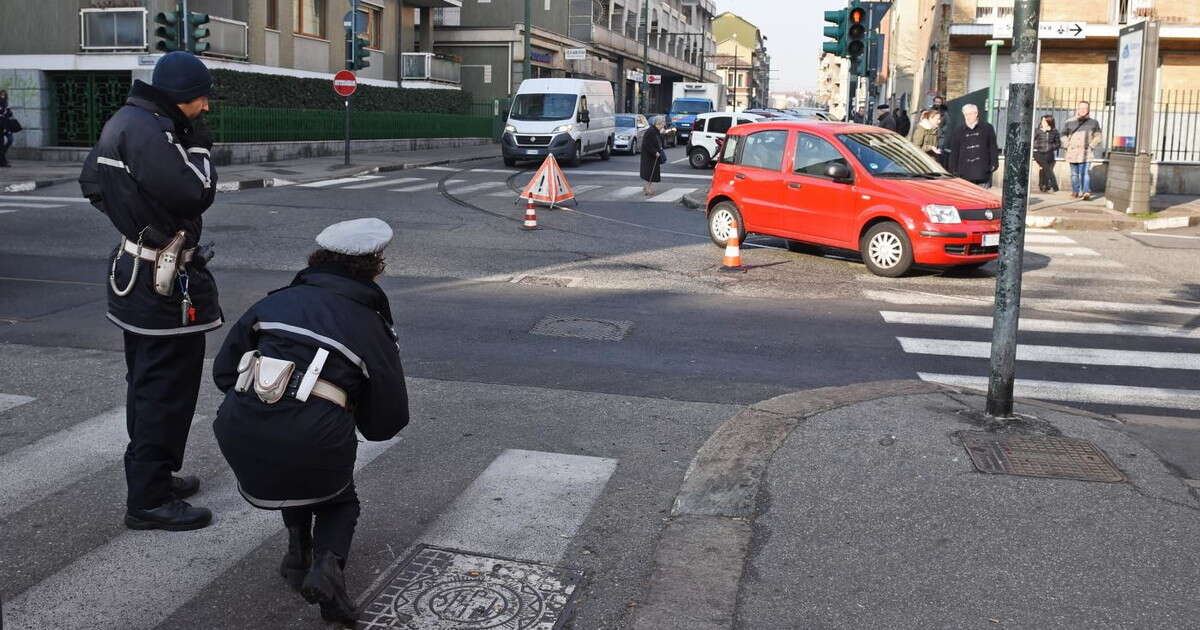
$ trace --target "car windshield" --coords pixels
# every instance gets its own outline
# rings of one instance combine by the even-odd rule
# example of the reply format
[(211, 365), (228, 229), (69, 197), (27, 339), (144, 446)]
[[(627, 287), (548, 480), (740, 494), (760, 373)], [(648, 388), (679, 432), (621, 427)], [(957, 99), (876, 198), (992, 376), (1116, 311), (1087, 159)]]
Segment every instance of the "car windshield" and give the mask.
[(571, 119), (574, 115), (577, 96), (573, 94), (548, 93), (544, 94), (519, 94), (514, 100), (509, 117), (515, 120), (534, 121), (550, 121)]
[(846, 146), (863, 167), (872, 175), (877, 177), (928, 178), (951, 177), (935, 160), (919, 150), (903, 137), (893, 133), (881, 133), (863, 132), (861, 133), (838, 134), (837, 138)]
[(672, 112), (679, 114), (695, 114), (706, 113), (712, 111), (712, 107), (708, 101), (676, 99), (673, 103), (671, 108)]
[(636, 117), (631, 115), (616, 115), (615, 126), (619, 128), (632, 128), (636, 126)]

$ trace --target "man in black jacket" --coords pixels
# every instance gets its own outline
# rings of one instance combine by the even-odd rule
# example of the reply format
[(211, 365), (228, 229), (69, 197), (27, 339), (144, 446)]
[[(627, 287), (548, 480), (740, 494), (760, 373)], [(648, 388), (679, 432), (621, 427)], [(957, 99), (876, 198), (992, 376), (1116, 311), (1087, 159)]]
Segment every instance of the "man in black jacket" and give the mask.
[(891, 111), (890, 106), (886, 104), (881, 104), (877, 106), (877, 111), (878, 117), (877, 126), (893, 131), (897, 131), (897, 121), (894, 115)]
[(273, 292), (251, 307), (232, 328), (213, 364), (215, 385), (226, 394), (214, 424), (219, 447), (237, 477), (240, 494), (256, 508), (280, 510), (289, 534), (289, 546), (280, 568), (281, 575), (310, 602), (320, 604), (323, 619), (354, 624), (354, 606), (346, 591), (343, 573), (360, 509), (353, 478), (357, 444), (355, 428), (369, 441), (391, 440), (410, 420), (405, 382), (388, 299), (374, 280), (384, 269), (382, 252), (392, 238), (392, 229), (380, 219), (360, 219), (331, 225), (317, 236), (319, 248), (289, 286)]
[(127, 373), (127, 428), (130, 440), (124, 458), (128, 492), (125, 524), (132, 529), (192, 530), (209, 525), (211, 512), (182, 501), (199, 490), (198, 478), (173, 476), (181, 467), (202, 376), (206, 333), (223, 325), (215, 281), (205, 265), (210, 254), (198, 245), (202, 229), (201, 215), (213, 202), (218, 178), (209, 158), (211, 135), (194, 121), (206, 110), (213, 80), (204, 64), (190, 53), (174, 52), (163, 56), (154, 68), (152, 85), (136, 80), (126, 104), (105, 124), (98, 142), (85, 161), (80, 178), (82, 192), (112, 223), (122, 237), (109, 265), (108, 318), (123, 330)]
[(967, 104), (962, 107), (965, 124), (955, 129), (948, 142), (949, 153), (949, 171), (955, 175), (985, 188), (991, 188), (992, 173), (998, 168), (998, 157), (999, 153), (994, 128), (988, 123), (980, 120), (977, 105)]

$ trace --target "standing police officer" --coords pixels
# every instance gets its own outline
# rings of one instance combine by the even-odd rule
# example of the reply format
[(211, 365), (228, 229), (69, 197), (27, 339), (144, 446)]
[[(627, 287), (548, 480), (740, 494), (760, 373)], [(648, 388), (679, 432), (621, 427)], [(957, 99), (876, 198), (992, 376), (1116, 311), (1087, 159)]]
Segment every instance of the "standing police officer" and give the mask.
[(128, 492), (125, 524), (132, 529), (193, 530), (210, 524), (211, 512), (182, 501), (199, 490), (199, 479), (171, 475), (181, 468), (202, 375), (206, 333), (223, 325), (215, 282), (205, 263), (212, 253), (198, 246), (202, 228), (201, 214), (213, 203), (218, 178), (210, 160), (211, 134), (193, 122), (207, 109), (213, 79), (204, 64), (190, 53), (173, 52), (163, 56), (154, 68), (152, 85), (136, 80), (125, 105), (105, 124), (98, 142), (86, 159), (80, 178), (82, 193), (109, 219), (122, 237), (109, 265), (108, 318), (123, 330), (127, 373), (127, 427), (130, 440), (124, 456)]

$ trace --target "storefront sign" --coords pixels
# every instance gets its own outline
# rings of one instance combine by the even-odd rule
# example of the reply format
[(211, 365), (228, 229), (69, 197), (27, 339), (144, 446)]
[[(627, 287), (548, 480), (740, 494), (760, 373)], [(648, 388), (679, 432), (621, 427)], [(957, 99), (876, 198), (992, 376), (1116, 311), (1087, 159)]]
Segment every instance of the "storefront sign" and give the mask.
[(547, 53), (531, 52), (530, 55), (531, 60), (536, 62), (545, 64), (549, 64), (553, 63), (553, 53)]
[(587, 56), (587, 48), (570, 48), (565, 50), (565, 60), (584, 60)]
[(626, 79), (631, 81), (638, 82), (642, 82), (644, 77), (643, 76), (643, 72), (638, 70), (626, 70)]

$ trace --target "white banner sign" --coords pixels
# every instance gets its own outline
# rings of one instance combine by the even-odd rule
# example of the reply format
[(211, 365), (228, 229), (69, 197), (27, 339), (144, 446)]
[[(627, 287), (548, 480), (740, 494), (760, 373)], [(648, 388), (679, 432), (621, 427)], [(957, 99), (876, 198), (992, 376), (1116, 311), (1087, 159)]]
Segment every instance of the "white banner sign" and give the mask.
[(587, 56), (587, 48), (569, 48), (565, 50), (565, 60), (584, 60)]
[(1118, 62), (1113, 125), (1113, 147), (1134, 149), (1136, 143), (1143, 57), (1142, 51), (1145, 35), (1144, 27), (1121, 34), (1118, 46)]

